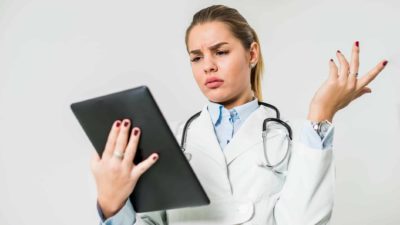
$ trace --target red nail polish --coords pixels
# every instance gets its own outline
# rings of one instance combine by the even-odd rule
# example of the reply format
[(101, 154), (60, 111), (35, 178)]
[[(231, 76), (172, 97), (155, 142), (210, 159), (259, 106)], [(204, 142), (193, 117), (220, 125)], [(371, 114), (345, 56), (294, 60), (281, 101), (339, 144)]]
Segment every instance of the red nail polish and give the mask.
[(158, 158), (157, 155), (155, 155), (151, 158), (154, 160), (156, 160)]
[(128, 121), (125, 121), (124, 124), (125, 127), (127, 127), (129, 123)]
[(387, 66), (385, 65), (389, 62), (386, 60), (383, 62), (383, 66)]
[(119, 127), (121, 123), (119, 121), (116, 123), (116, 127)]
[(358, 48), (359, 46), (359, 41), (356, 41), (355, 44)]
[(333, 59), (330, 59), (331, 62), (333, 62)]
[(137, 136), (139, 131), (140, 130), (135, 129), (134, 131), (134, 135)]
[(337, 53), (341, 53), (341, 51), (339, 50), (337, 50)]

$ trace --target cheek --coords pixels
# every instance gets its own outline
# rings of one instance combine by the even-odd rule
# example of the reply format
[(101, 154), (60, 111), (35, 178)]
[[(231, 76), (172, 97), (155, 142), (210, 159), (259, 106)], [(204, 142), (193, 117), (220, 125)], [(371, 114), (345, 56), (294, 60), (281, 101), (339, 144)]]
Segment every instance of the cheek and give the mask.
[(192, 67), (192, 73), (197, 84), (200, 88), (201, 89), (205, 88), (202, 86), (204, 85), (202, 85), (204, 81), (203, 74), (202, 75), (200, 68), (199, 70), (199, 66), (195, 65), (193, 66)]
[(226, 79), (232, 87), (237, 88), (243, 86), (247, 86), (250, 80), (250, 71), (247, 67), (247, 66), (246, 62), (242, 59), (237, 57), (232, 59), (225, 62), (224, 62), (223, 66), (224, 70), (224, 74)]

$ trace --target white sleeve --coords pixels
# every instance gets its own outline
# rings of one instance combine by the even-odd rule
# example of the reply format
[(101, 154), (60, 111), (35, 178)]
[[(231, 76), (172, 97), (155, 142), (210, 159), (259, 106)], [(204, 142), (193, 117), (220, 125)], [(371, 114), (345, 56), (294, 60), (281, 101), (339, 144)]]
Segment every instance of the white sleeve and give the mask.
[(293, 141), (292, 146), (292, 152), (288, 164), (288, 170), (282, 190), (274, 196), (275, 205), (274, 210), (274, 217), (277, 225), (290, 225), (294, 224), (309, 225), (324, 225), (329, 224), (333, 210), (335, 190), (335, 170), (333, 148), (331, 147), (323, 151), (319, 149), (310, 147), (298, 141)]

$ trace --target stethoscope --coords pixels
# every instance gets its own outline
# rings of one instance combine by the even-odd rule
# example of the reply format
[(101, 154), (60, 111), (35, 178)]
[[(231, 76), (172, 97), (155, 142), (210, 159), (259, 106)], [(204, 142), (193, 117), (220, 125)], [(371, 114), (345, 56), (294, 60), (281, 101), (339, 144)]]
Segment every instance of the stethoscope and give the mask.
[[(262, 128), (263, 150), (265, 161), (260, 163), (259, 166), (271, 169), (274, 173), (280, 175), (284, 173), (284, 171), (279, 171), (277, 168), (282, 164), (283, 164), (290, 154), (292, 141), (292, 130), (290, 126), (285, 122), (280, 119), (280, 113), (278, 109), (274, 106), (270, 104), (263, 102), (258, 101), (258, 104), (270, 108), (274, 110), (276, 114), (276, 118), (271, 117), (264, 119)], [(269, 160), (267, 148), (267, 133), (271, 130), (268, 125), (274, 123), (283, 126), (286, 130), (285, 137), (288, 141), (287, 147), (284, 155), (277, 163), (273, 164)], [(184, 153), (186, 157), (190, 162), (192, 155), (186, 152), (186, 141), (187, 131), (192, 121), (200, 115), (201, 111), (200, 111), (190, 117), (186, 122), (184, 126), (181, 141), (181, 148)]]

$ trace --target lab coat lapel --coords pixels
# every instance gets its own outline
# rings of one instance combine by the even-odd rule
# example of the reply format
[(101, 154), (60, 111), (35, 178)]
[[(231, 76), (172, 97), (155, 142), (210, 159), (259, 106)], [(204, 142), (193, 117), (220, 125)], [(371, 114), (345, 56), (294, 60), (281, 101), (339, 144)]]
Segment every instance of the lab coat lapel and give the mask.
[(226, 158), (226, 162), (228, 165), (236, 158), (241, 154), (250, 149), (257, 144), (262, 142), (262, 124), (264, 120), (269, 117), (274, 117), (274, 113), (270, 109), (263, 106), (259, 106), (259, 108), (251, 114), (249, 116), (242, 125), (233, 137), (228, 145), (227, 144), (223, 151)]
[(207, 109), (207, 105), (205, 105), (202, 110), (198, 118), (194, 120), (188, 133), (190, 135), (188, 139), (190, 144), (195, 148), (205, 153), (206, 154), (224, 168), (226, 168), (226, 162), (225, 157), (221, 149), (215, 133), (211, 118), (209, 113)]

